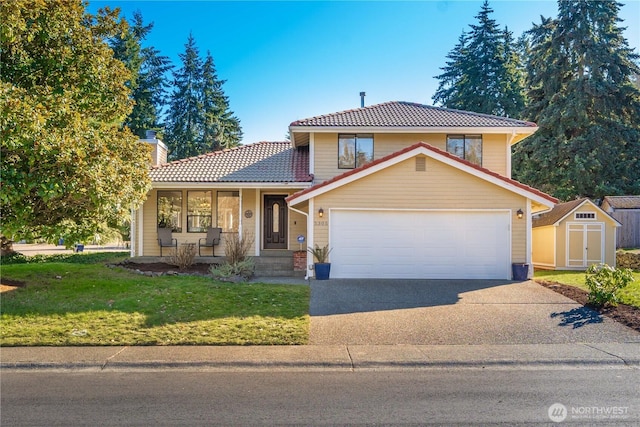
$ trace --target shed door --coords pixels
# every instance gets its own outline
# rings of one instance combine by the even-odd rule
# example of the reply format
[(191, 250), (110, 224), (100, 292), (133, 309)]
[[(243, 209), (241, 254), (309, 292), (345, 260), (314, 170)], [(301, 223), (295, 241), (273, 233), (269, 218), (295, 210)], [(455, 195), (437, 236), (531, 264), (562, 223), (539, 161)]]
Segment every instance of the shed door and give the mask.
[(398, 211), (376, 210), (334, 210), (330, 215), (331, 276), (338, 278), (431, 278), (454, 279), (510, 279), (511, 273), (510, 216), (508, 212), (480, 211)]
[(585, 268), (592, 264), (596, 264), (604, 262), (604, 224), (600, 223), (589, 224), (579, 223), (567, 223), (567, 237), (568, 241), (567, 246), (568, 250), (567, 257), (567, 267), (581, 268)]

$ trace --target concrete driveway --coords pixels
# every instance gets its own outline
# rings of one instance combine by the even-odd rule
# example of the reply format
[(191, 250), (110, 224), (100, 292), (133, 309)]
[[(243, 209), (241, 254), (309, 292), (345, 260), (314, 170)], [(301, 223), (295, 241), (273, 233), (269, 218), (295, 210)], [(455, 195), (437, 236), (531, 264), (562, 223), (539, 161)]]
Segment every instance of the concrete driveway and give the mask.
[(332, 279), (325, 281), (312, 281), (310, 310), (311, 318), (310, 344), (388, 345), (393, 344), (432, 344), (455, 345), (478, 344), (535, 344), (568, 343), (640, 342), (640, 334), (532, 281), (521, 282), (477, 280), (381, 280)]

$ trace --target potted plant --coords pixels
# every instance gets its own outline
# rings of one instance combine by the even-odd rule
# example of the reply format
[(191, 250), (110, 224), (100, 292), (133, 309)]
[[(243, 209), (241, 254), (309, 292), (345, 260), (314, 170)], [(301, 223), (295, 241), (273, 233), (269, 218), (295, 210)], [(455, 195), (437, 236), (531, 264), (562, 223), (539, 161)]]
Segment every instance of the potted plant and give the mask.
[(327, 245), (321, 248), (316, 244), (314, 248), (309, 247), (308, 252), (312, 254), (317, 261), (314, 265), (314, 269), (315, 275), (316, 280), (328, 280), (329, 278), (331, 264), (327, 262), (328, 256), (331, 251)]

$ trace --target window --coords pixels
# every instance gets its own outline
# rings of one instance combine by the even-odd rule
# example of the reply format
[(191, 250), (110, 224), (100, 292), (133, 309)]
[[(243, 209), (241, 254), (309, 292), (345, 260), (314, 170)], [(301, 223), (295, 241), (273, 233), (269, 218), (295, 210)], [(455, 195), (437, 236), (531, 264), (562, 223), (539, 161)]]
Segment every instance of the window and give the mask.
[(596, 219), (596, 217), (595, 212), (576, 212), (575, 215), (575, 219)]
[(217, 194), (217, 226), (221, 228), (223, 232), (239, 232), (240, 203), (239, 202), (239, 191), (219, 191)]
[(157, 210), (158, 228), (171, 228), (173, 232), (182, 232), (182, 218), (181, 214), (182, 208), (182, 191), (158, 191), (157, 204)]
[(208, 227), (210, 227), (212, 222), (212, 201), (212, 191), (188, 191), (187, 196), (187, 232), (206, 232)]
[(482, 135), (449, 135), (447, 138), (447, 152), (478, 165), (482, 165)]
[(339, 134), (338, 149), (338, 167), (341, 169), (353, 169), (364, 165), (373, 161), (373, 135), (367, 134)]

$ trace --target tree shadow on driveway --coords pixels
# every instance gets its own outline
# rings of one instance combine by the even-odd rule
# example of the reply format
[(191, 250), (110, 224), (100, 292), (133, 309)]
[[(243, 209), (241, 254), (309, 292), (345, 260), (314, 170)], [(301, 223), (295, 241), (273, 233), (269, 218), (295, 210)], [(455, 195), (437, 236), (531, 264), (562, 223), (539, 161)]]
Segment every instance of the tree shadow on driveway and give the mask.
[(579, 307), (563, 312), (555, 312), (551, 314), (551, 318), (555, 318), (559, 317), (561, 321), (560, 320), (559, 326), (572, 326), (573, 330), (589, 324), (594, 324), (603, 323), (603, 316), (597, 312), (586, 307)]

